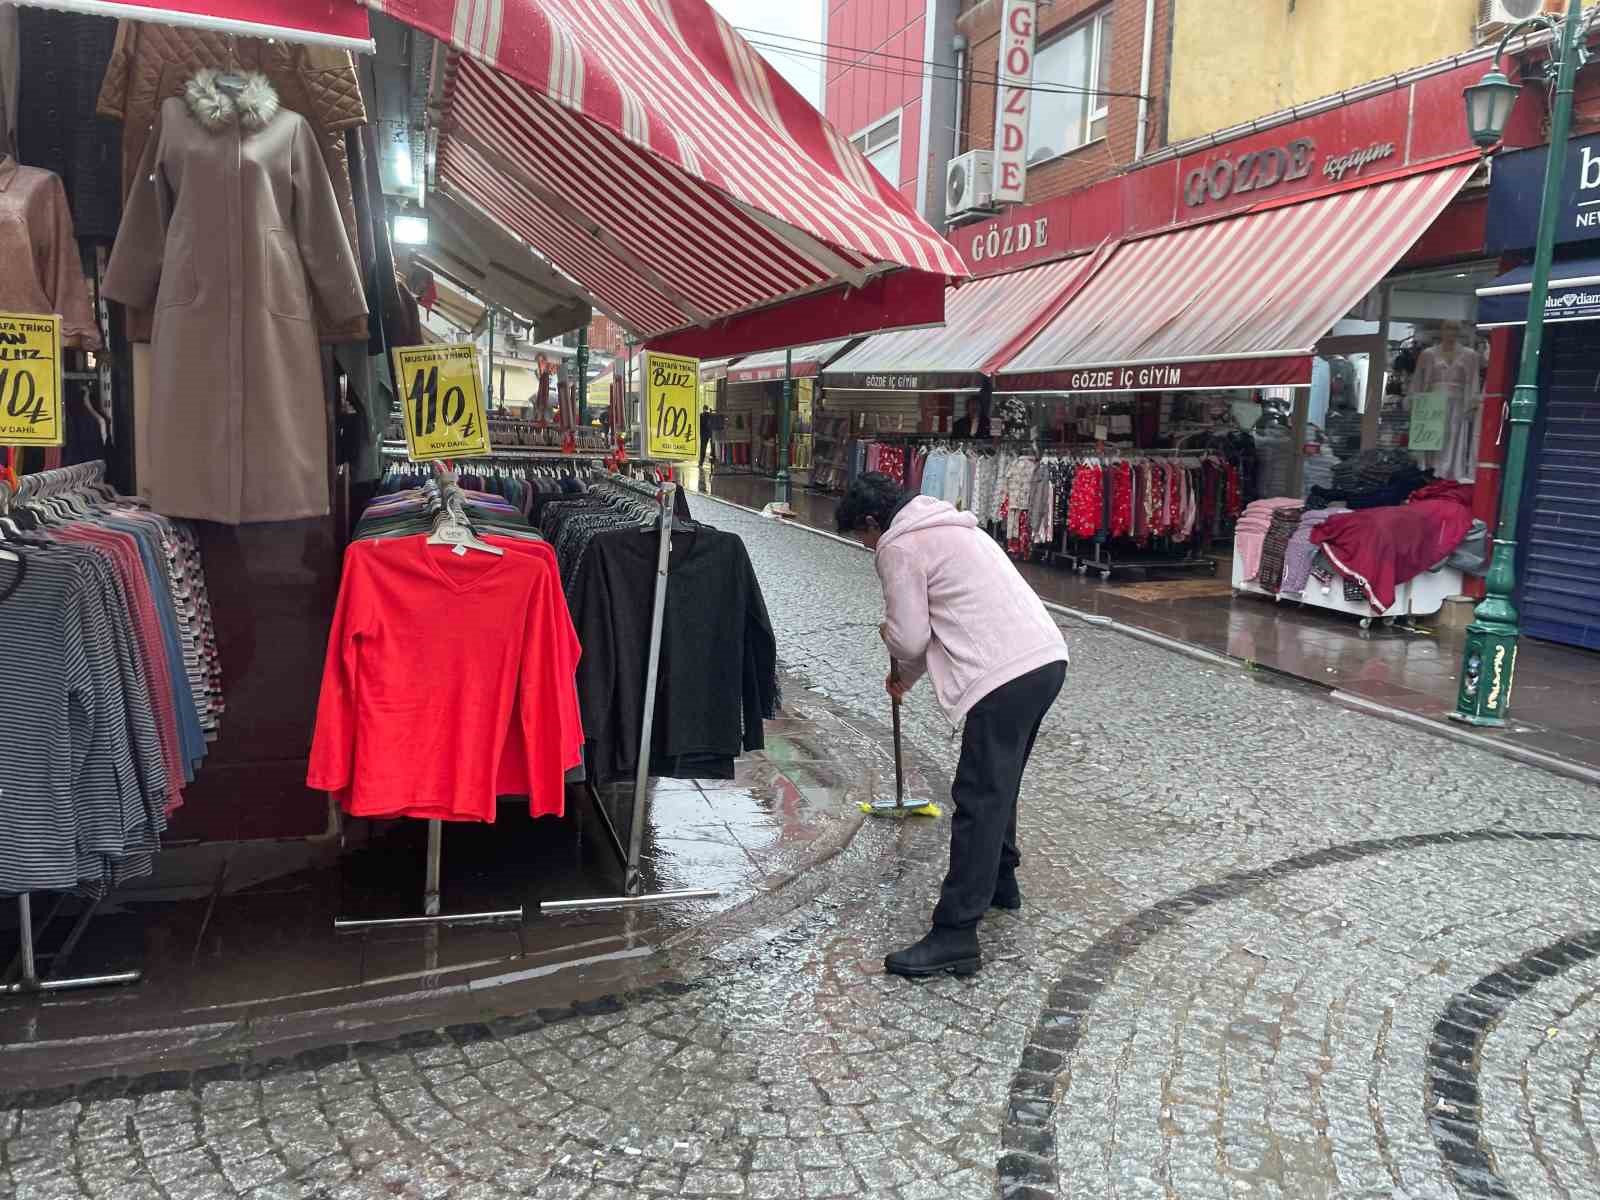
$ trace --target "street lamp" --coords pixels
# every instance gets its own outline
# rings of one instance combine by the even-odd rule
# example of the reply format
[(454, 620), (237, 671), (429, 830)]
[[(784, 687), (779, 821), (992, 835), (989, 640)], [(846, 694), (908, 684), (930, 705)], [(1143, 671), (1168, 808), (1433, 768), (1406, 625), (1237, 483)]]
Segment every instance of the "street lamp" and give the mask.
[(1519, 616), (1514, 603), (1518, 519), (1533, 419), (1538, 405), (1538, 383), (1544, 320), (1577, 71), (1587, 59), (1580, 0), (1570, 0), (1564, 20), (1542, 14), (1515, 24), (1501, 39), (1492, 68), (1479, 83), (1464, 89), (1468, 124), (1474, 143), (1486, 148), (1496, 145), (1503, 133), (1518, 91), (1498, 68), (1510, 38), (1537, 26), (1552, 33), (1552, 62), (1546, 67), (1555, 84), (1550, 120), (1549, 147), (1535, 238), (1527, 317), (1518, 378), (1510, 405), (1510, 437), (1503, 476), (1500, 514), (1484, 596), (1467, 631), (1454, 718), (1478, 726), (1500, 726), (1506, 724), (1520, 635)]
[(1491, 149), (1501, 141), (1507, 121), (1520, 90), (1496, 67), (1487, 72), (1479, 83), (1464, 89), (1469, 133), (1474, 143), (1482, 149)]

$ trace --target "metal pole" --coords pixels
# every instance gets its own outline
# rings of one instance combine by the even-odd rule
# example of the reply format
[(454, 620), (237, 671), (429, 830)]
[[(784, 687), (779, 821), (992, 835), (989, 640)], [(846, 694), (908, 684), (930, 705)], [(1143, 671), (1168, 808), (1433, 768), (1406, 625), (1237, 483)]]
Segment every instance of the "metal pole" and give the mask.
[(1571, 122), (1581, 32), (1581, 0), (1570, 0), (1560, 36), (1561, 51), (1550, 123), (1549, 147), (1533, 259), (1526, 326), (1518, 378), (1510, 404), (1511, 433), (1502, 485), (1501, 506), (1484, 600), (1477, 607), (1465, 639), (1455, 719), (1482, 726), (1504, 726), (1508, 714), (1520, 633), (1519, 616), (1513, 600), (1516, 583), (1516, 545), (1520, 507), (1531, 428), (1538, 406), (1538, 389), (1545, 309)]
[(487, 393), (486, 398), (488, 411), (494, 412), (494, 380), (493, 376), (494, 356), (494, 310), (492, 306), (488, 311), (488, 353), (486, 377), (487, 381)]
[(783, 382), (777, 453), (776, 500), (781, 503), (788, 503), (792, 499), (789, 466), (790, 440), (790, 410), (794, 395), (794, 380), (792, 374), (792, 351), (785, 350), (785, 374)]
[(639, 870), (648, 787), (650, 760), (665, 606), (667, 594), (674, 515), (675, 483), (663, 483), (659, 492), (660, 522), (656, 579), (654, 589), (643, 715), (635, 782), (635, 789), (624, 890), (630, 896), (638, 895), (642, 885)]
[(428, 820), (427, 841), (427, 852), (425, 872), (424, 914), (429, 917), (437, 916), (440, 911), (441, 865), (442, 853), (442, 822), (438, 819)]
[[(29, 993), (74, 990), (139, 982), (143, 974), (138, 971), (116, 972), (101, 975), (39, 980), (37, 972), (30, 893), (18, 893), (20, 948), (20, 978), (15, 981), (0, 984), (0, 995), (17, 995)], [(82, 931), (76, 929), (66, 945), (55, 957), (57, 961), (68, 953)]]
[(33, 939), (33, 926), (31, 910), (31, 895), (23, 891), (18, 897), (21, 944), (21, 976), (23, 984), (37, 984), (37, 975)]
[(579, 390), (577, 401), (578, 424), (581, 428), (588, 425), (588, 374), (589, 360), (588, 329), (586, 325), (579, 328), (577, 336), (576, 361), (577, 386)]

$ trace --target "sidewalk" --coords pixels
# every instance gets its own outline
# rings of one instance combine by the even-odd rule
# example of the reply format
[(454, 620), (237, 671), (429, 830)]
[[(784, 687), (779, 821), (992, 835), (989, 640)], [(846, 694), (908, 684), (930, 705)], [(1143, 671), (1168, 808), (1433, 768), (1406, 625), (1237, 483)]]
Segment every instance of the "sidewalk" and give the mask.
[[(1215, 578), (1186, 577), (1117, 585), (1036, 564), (1020, 564), (1022, 574), (1046, 601), (1144, 633), (1329, 688), (1340, 700), (1373, 712), (1428, 724), (1438, 732), (1484, 740), (1506, 751), (1567, 763), (1586, 777), (1600, 779), (1600, 656), (1526, 638), (1519, 651), (1513, 724), (1502, 730), (1472, 729), (1452, 721), (1463, 632), (1420, 625), (1418, 633), (1378, 626), (1363, 632), (1355, 621), (1259, 596), (1233, 596), (1227, 558), (1221, 558)], [(701, 475), (693, 469), (685, 473), (687, 487), (736, 504), (758, 510), (774, 498), (774, 481), (758, 476)], [(799, 523), (833, 533), (836, 498), (795, 487), (792, 508)]]
[[(521, 921), (335, 931), (335, 917), (408, 917), (421, 914), (427, 829), (422, 821), (350, 822), (343, 850), (333, 838), (169, 846), (159, 857), (157, 874), (113, 893), (62, 970), (72, 977), (140, 969), (138, 985), (0, 999), (0, 1076), (5, 1092), (94, 1076), (260, 1061), (315, 1045), (581, 1003), (650, 986), (670, 969), (670, 948), (688, 936), (715, 941), (717, 927), (840, 851), (860, 825), (859, 801), (893, 783), (884, 735), (786, 679), (787, 707), (766, 729), (767, 750), (739, 759), (734, 781), (652, 781), (642, 861), (645, 892), (714, 887), (717, 897), (620, 910), (541, 916), (540, 901), (621, 894), (621, 873), (589, 800), (570, 793), (566, 817), (534, 820), (507, 801), (493, 825), (444, 824), (441, 902), (444, 913), (525, 908)], [(15, 946), (16, 905), (0, 905), (0, 945)], [(39, 936), (41, 953), (60, 944), (71, 913)], [(605, 797), (613, 812), (631, 809), (631, 785)], [(36, 927), (49, 905), (35, 898)]]

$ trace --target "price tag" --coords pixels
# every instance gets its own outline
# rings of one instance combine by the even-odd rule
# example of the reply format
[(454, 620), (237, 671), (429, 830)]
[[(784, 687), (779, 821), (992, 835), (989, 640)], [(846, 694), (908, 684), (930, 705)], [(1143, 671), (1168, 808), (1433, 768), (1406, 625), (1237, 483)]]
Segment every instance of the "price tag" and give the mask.
[(415, 462), (483, 455), (490, 450), (476, 349), (471, 343), (393, 348), (392, 352), (404, 416), (404, 425), (409, 459)]
[(644, 356), (644, 385), (646, 440), (646, 458), (670, 461), (691, 461), (697, 459), (699, 451), (699, 415), (697, 406), (699, 374), (699, 359), (648, 352)]
[(1430, 392), (1411, 397), (1408, 448), (1415, 451), (1441, 451), (1444, 446), (1448, 405), (1447, 394)]
[(61, 446), (64, 442), (59, 315), (0, 313), (0, 446)]

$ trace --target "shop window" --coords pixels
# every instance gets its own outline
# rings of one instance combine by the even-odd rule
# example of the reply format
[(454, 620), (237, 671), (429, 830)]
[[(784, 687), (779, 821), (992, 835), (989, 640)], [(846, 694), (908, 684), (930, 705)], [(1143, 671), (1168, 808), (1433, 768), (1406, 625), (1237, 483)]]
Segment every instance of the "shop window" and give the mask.
[(1033, 76), (1035, 89), (1030, 102), (1027, 161), (1030, 165), (1063, 155), (1106, 136), (1108, 110), (1105, 92), (1110, 74), (1111, 29), (1108, 10), (1102, 10), (1037, 48)]
[(900, 113), (896, 111), (855, 135), (851, 140), (853, 145), (862, 152), (872, 166), (893, 186), (898, 187), (900, 180)]

